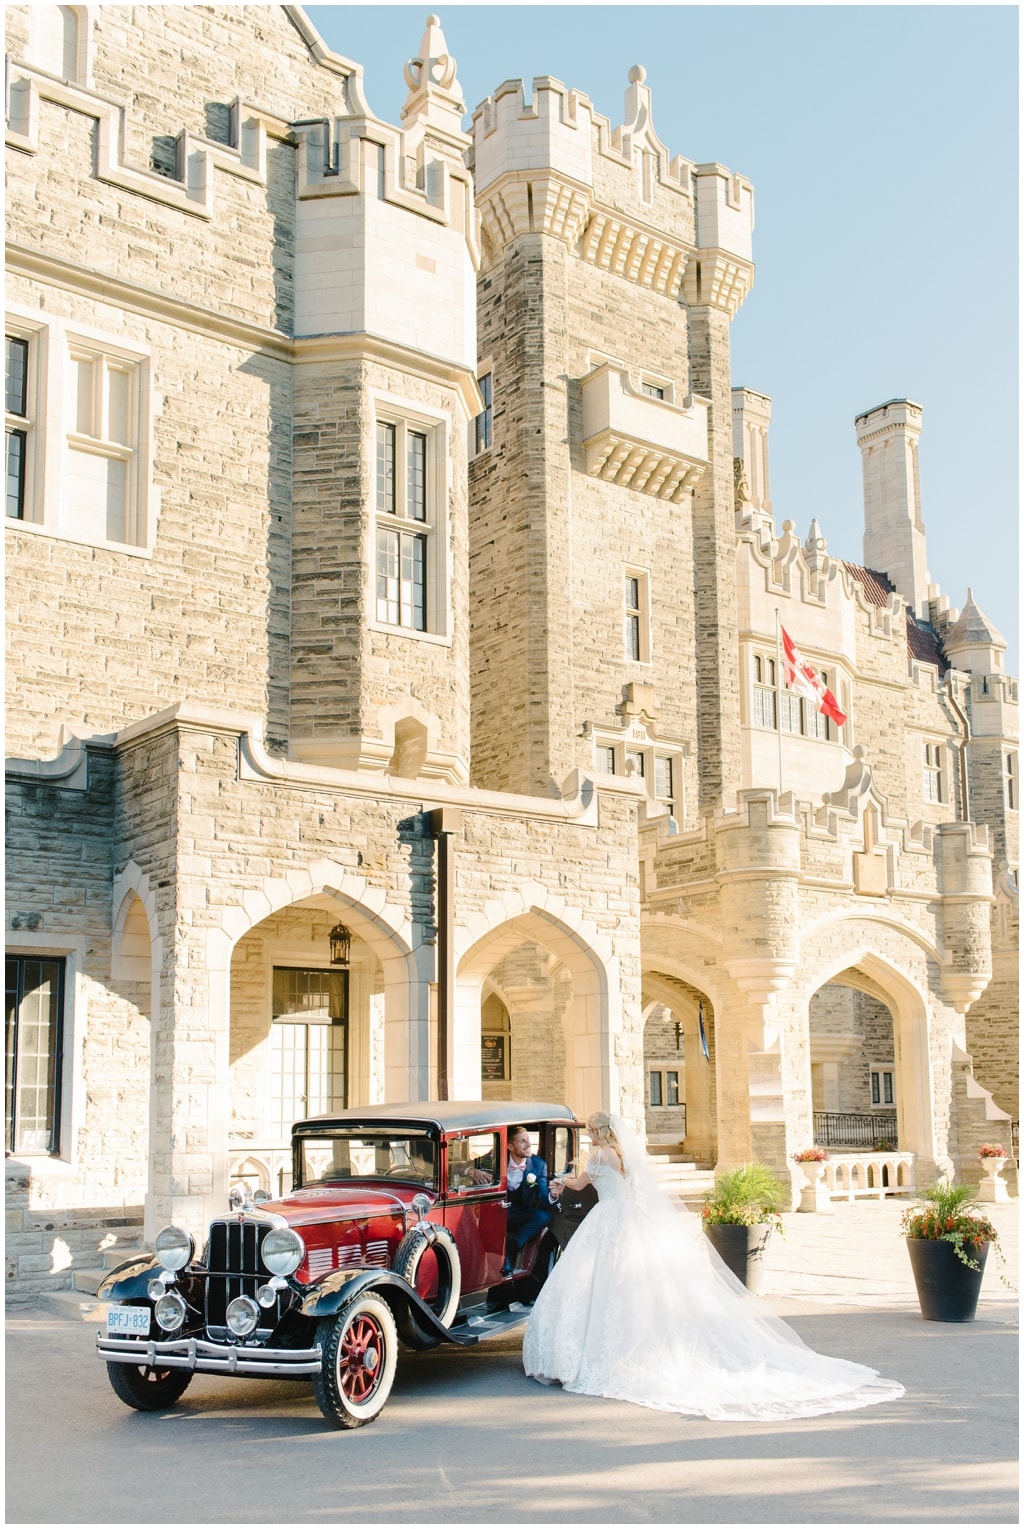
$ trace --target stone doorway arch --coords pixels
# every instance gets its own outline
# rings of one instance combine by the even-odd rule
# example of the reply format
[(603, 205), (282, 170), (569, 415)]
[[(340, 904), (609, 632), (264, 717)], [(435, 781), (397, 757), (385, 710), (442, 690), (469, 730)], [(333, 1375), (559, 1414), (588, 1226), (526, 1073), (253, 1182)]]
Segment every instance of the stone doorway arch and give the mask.
[[(717, 1160), (717, 1104), (718, 1084), (716, 1075), (715, 1008), (710, 997), (682, 977), (662, 968), (672, 964), (658, 956), (658, 968), (644, 971), (642, 986), (645, 1015), (652, 1004), (660, 1004), (671, 1012), (673, 1025), (678, 1022), (681, 1027), (683, 1064), (681, 1081), (685, 1115), (685, 1149), (698, 1163), (710, 1165)], [(700, 1019), (702, 1012), (708, 1055), (705, 1059), (700, 1039)]]
[[(887, 1010), (891, 1017), (894, 1100), (899, 1148), (914, 1153), (919, 1173), (932, 1178), (949, 1163), (951, 1084), (947, 1064), (946, 1076), (938, 1075), (935, 1062), (942, 1049), (936, 1039), (944, 1033), (950, 1053), (955, 1030), (963, 1019), (938, 995), (938, 980), (928, 981), (935, 967), (923, 945), (896, 928), (879, 928), (877, 941), (863, 942), (865, 921), (847, 931), (837, 922), (813, 933), (804, 947), (827, 937), (833, 951), (811, 980), (796, 980), (794, 994), (805, 1015), (807, 1045), (802, 1077), (795, 1080), (809, 1105), (813, 1097), (814, 1036), (810, 1018), (812, 998), (829, 987), (849, 989)], [(791, 1121), (790, 1133), (799, 1146), (808, 1145), (812, 1136), (811, 1108), (793, 1113), (807, 1116), (806, 1121)], [(844, 1060), (837, 1054), (829, 1060), (839, 1066)]]
[[(480, 1098), (481, 998), (485, 983), (493, 982), (492, 973), (528, 946), (546, 953), (555, 963), (545, 975), (556, 980), (561, 967), (569, 978), (561, 1015), (564, 1056), (562, 1091), (557, 1102), (568, 1102), (578, 1115), (619, 1106), (618, 1074), (612, 1039), (620, 1023), (616, 963), (605, 936), (575, 911), (532, 905), (495, 920), (490, 928), (472, 938), (467, 930), (457, 961), (454, 1033), (450, 1066), (453, 1096), (471, 1099)], [(527, 983), (514, 992), (503, 983), (503, 996), (509, 1004), (514, 1030), (517, 1004), (522, 1015), (531, 999)], [(538, 982), (534, 1001), (551, 1004), (550, 992)]]
[[(232, 959), (237, 945), (255, 926), (285, 909), (318, 909), (347, 924), (379, 962), (384, 1014), (383, 1098), (399, 1100), (427, 1098), (429, 1078), (429, 985), (433, 978), (434, 954), (403, 910), (392, 905), (383, 891), (335, 862), (323, 860), (281, 878), (268, 878), (237, 894), (239, 901), (214, 905), (191, 960), (187, 996), (173, 973), (162, 997), (160, 1032), (156, 1042), (150, 1132), (150, 1178), (146, 1206), (146, 1236), (173, 1218), (192, 1228), (201, 1227), (226, 1204), (230, 1172)], [(183, 1095), (173, 1076), (180, 1040), (179, 1024), (188, 1035), (186, 1050), (202, 1059), (202, 1072)], [(182, 1193), (180, 1184), (203, 1183), (204, 1188)], [(179, 1148), (167, 1153), (168, 1132)]]

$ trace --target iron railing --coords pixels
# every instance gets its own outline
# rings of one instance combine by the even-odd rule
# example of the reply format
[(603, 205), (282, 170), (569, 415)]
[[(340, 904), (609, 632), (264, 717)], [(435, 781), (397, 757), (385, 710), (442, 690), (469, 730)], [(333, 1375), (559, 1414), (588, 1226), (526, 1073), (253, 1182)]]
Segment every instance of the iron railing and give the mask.
[(813, 1133), (815, 1145), (827, 1147), (835, 1146), (856, 1147), (873, 1150), (878, 1142), (884, 1142), (888, 1148), (895, 1149), (898, 1145), (897, 1114), (874, 1113), (867, 1114), (815, 1111), (813, 1115)]

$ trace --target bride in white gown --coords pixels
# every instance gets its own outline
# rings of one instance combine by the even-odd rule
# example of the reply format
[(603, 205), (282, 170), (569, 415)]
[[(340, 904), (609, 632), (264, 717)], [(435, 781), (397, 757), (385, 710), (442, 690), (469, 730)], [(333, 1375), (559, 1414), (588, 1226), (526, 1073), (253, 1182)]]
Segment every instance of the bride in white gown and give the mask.
[(617, 1117), (601, 1113), (587, 1121), (593, 1147), (582, 1175), (561, 1181), (573, 1189), (593, 1182), (600, 1200), (577, 1230), (541, 1290), (528, 1321), (522, 1348), (526, 1374), (545, 1383), (560, 1382), (567, 1391), (623, 1400), (656, 1409), (721, 1419), (783, 1420), (857, 1408), (897, 1398), (904, 1388), (863, 1365), (814, 1353), (783, 1321), (764, 1310), (715, 1254), (696, 1217), (676, 1210), (655, 1180), (640, 1144)]

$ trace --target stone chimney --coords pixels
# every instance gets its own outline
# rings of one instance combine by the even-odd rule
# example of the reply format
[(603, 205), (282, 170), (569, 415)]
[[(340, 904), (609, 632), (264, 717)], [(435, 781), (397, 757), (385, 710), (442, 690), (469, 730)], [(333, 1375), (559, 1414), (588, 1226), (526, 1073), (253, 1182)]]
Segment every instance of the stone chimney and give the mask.
[(925, 535), (921, 512), (918, 448), (922, 416), (921, 406), (905, 399), (895, 399), (874, 408), (856, 418), (857, 439), (862, 455), (865, 515), (864, 562), (867, 567), (884, 573), (917, 616), (927, 617), (928, 582)]

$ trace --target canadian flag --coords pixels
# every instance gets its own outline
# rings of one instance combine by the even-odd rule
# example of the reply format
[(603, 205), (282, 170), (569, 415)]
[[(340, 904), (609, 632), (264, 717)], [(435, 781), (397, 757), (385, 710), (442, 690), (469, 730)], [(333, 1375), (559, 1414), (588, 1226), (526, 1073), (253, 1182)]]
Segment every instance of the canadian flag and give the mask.
[(783, 627), (781, 633), (783, 645), (785, 674), (787, 686), (808, 701), (815, 709), (831, 719), (840, 727), (844, 725), (847, 719), (832, 692), (826, 686), (815, 670), (804, 658)]

